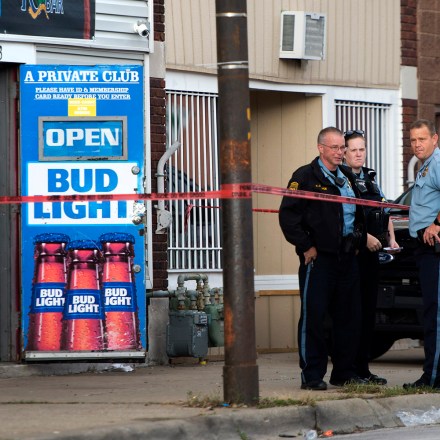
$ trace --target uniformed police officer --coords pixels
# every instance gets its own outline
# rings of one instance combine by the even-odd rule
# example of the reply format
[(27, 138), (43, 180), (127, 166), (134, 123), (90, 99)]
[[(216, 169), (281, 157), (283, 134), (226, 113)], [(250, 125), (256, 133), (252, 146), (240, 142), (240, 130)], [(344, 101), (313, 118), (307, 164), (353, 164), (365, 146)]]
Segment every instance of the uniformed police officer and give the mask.
[(420, 388), (428, 386), (440, 389), (440, 344), (439, 340), (440, 328), (439, 300), (440, 294), (439, 274), (440, 262), (440, 152), (437, 147), (438, 137), (434, 124), (430, 121), (421, 119), (413, 123), (410, 128), (410, 141), (413, 152), (422, 164), (417, 176), (412, 192), (412, 197), (409, 216), (409, 230), (411, 237), (418, 237), (419, 245), (415, 254), (423, 300), (424, 314), (424, 344), (425, 358), (422, 377), (412, 383), (404, 384), (404, 388)]
[[(393, 249), (400, 248), (395, 240), (394, 228), (388, 213), (382, 208), (364, 206), (367, 223), (367, 246), (361, 250), (358, 256), (361, 282), (361, 308), (362, 312), (360, 342), (356, 359), (356, 374), (370, 383), (382, 385), (386, 384), (387, 380), (369, 371), (369, 362), (372, 339), (375, 323), (379, 276), (379, 255), (378, 251), (387, 246)], [(345, 163), (356, 176), (356, 186), (360, 193), (361, 198), (374, 201), (386, 201), (385, 197), (376, 180), (376, 172), (372, 169), (363, 166), (366, 160), (366, 146), (363, 130), (349, 130), (344, 133), (346, 148)]]
[[(364, 247), (366, 242), (365, 219), (362, 207), (354, 204), (330, 202), (285, 196), (280, 206), (279, 219), (281, 228), (287, 241), (294, 245), (300, 261), (299, 274), (299, 281), (301, 300), (301, 312), (298, 327), (298, 338), (302, 385), (301, 389), (322, 390), (327, 389), (327, 383), (323, 380), (327, 371), (328, 355), (324, 322), (328, 313), (332, 317), (333, 333), (332, 361), (333, 366), (330, 378), (331, 385), (341, 386), (350, 382), (362, 384), (367, 383), (356, 375), (353, 367), (358, 341), (360, 310), (359, 275), (356, 253), (359, 248)], [(335, 127), (328, 127), (320, 131), (317, 141), (319, 156), (309, 164), (301, 167), (294, 172), (288, 184), (289, 190), (304, 190), (327, 195), (356, 197), (356, 193), (354, 176), (349, 170), (340, 168), (346, 148), (343, 133)]]

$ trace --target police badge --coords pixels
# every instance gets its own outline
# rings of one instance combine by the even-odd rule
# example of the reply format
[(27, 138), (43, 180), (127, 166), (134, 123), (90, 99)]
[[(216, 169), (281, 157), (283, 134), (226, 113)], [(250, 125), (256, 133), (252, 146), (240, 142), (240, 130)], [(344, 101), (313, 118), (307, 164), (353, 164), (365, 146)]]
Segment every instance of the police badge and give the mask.
[(290, 187), (289, 185), (289, 189), (293, 191), (298, 190), (299, 186), (299, 183), (297, 182), (291, 182)]

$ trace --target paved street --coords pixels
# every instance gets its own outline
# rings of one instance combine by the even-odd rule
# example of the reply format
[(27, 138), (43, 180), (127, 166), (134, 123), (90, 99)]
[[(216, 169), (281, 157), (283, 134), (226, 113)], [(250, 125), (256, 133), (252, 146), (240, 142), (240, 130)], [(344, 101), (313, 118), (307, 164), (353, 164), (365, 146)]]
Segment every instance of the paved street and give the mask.
[[(44, 376), (36, 374), (34, 365), (0, 366), (0, 416), (1, 420), (0, 439), (81, 438), (89, 430), (110, 430), (127, 426), (142, 431), (172, 421), (181, 429), (190, 421), (211, 419), (217, 415), (220, 421), (232, 416), (243, 420), (257, 416), (259, 421), (264, 414), (270, 414), (269, 421), (274, 417), (281, 417), (279, 425), (281, 430), (283, 416), (291, 421), (294, 413), (304, 422), (304, 429), (311, 429), (313, 407), (274, 408), (267, 410), (222, 407), (206, 408), (190, 407), (187, 402), (207, 400), (216, 403), (222, 403), (223, 388), (222, 377), (223, 362), (209, 362), (205, 365), (185, 363), (162, 366), (136, 366), (132, 372), (129, 365), (114, 365), (112, 370), (74, 374)], [(339, 399), (346, 397), (339, 388), (331, 386), (324, 392), (301, 391), (297, 352), (274, 354), (262, 354), (258, 356), (259, 374), (259, 391), (261, 398), (293, 399), (313, 402), (316, 398), (335, 405), (342, 405)], [(420, 376), (424, 350), (420, 348), (390, 351), (372, 365), (372, 372), (388, 378), (390, 387), (399, 386)], [(338, 406), (338, 411), (347, 411), (344, 426), (350, 423), (350, 411), (356, 417), (355, 405), (349, 402), (349, 408), (342, 409)], [(77, 369), (88, 367), (94, 368), (98, 365), (75, 364)], [(414, 398), (415, 405), (423, 405), (419, 396), (410, 396)], [(330, 411), (328, 407), (322, 415), (324, 424)], [(427, 395), (431, 397), (430, 405), (434, 405), (436, 395)], [(408, 396), (403, 396), (406, 402), (401, 405), (412, 405), (407, 401)], [(76, 432), (78, 437), (65, 436)], [(294, 430), (301, 428), (291, 425)], [(119, 433), (114, 438), (122, 438)], [(127, 438), (137, 438), (127, 434)], [(440, 407), (440, 394), (437, 400)]]

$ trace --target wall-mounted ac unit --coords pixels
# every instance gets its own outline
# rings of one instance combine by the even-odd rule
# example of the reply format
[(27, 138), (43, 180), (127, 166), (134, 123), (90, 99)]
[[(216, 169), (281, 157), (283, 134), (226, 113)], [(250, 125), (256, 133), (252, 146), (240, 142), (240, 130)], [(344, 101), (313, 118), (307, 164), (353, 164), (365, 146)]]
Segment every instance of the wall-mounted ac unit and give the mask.
[(285, 11), (281, 13), (280, 58), (318, 60), (323, 60), (325, 56), (326, 16), (325, 14), (300, 11)]

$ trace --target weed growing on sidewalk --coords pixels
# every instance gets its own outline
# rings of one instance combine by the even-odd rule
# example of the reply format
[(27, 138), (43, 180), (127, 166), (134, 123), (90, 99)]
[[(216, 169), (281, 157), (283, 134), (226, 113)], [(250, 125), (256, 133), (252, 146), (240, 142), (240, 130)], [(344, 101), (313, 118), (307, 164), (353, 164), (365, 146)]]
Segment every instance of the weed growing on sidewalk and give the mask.
[(238, 435), (239, 433), (240, 440), (249, 440), (249, 439), (248, 435), (240, 430), (238, 430)]
[(187, 394), (187, 405), (190, 407), (199, 407), (203, 408), (218, 407), (223, 405), (223, 400), (220, 395), (208, 396), (203, 396), (195, 395), (190, 390)]
[(268, 408), (276, 407), (295, 406), (310, 406), (314, 407), (319, 399), (313, 398), (309, 396), (302, 399), (286, 399), (270, 398), (266, 398), (260, 399), (258, 403), (257, 408), (261, 409)]
[[(439, 390), (428, 387), (421, 389), (405, 389), (399, 386), (389, 387), (379, 385), (371, 384), (364, 385), (348, 384), (337, 390), (337, 394), (322, 394), (318, 397), (306, 396), (299, 399), (285, 398), (260, 398), (255, 408), (261, 409), (278, 407), (297, 406), (306, 406), (315, 407), (319, 401), (337, 400), (341, 400), (353, 398), (384, 398), (415, 394), (430, 394), (439, 393)], [(218, 394), (209, 396), (204, 396), (196, 395), (191, 392), (187, 392), (187, 405), (190, 407), (211, 408), (220, 407), (229, 407), (234, 408), (247, 407), (247, 405), (233, 404), (230, 405), (224, 402), (222, 397)]]
[(350, 398), (357, 397), (361, 397), (365, 398), (369, 396), (373, 396), (377, 398), (382, 398), (400, 396), (404, 395), (437, 393), (440, 391), (430, 387), (426, 387), (421, 389), (413, 388), (415, 389), (405, 389), (400, 386), (388, 387), (379, 385), (371, 384), (363, 385), (349, 384), (341, 387), (340, 392), (344, 393), (345, 397)]

